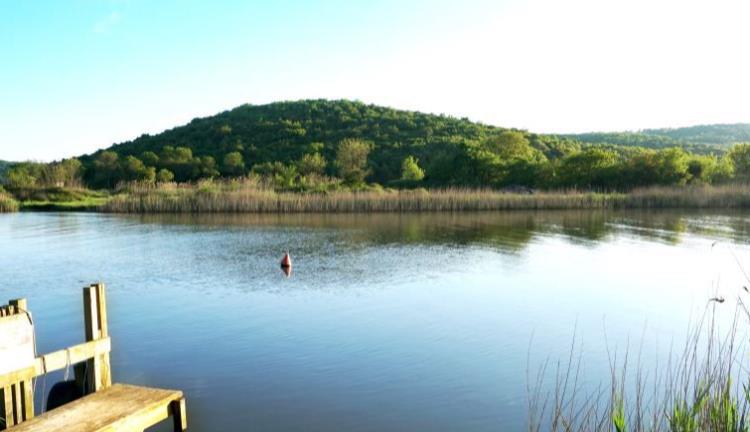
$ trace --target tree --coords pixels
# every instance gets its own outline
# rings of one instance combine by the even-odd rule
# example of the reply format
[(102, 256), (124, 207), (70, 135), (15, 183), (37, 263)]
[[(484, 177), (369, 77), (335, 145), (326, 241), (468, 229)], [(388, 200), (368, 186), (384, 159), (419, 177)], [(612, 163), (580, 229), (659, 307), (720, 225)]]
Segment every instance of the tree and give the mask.
[(523, 133), (518, 131), (504, 131), (499, 134), (486, 139), (482, 146), (502, 159), (506, 161), (515, 159), (530, 160), (541, 157), (541, 152), (533, 148), (529, 141)]
[(730, 150), (727, 155), (734, 165), (735, 178), (745, 181), (750, 179), (750, 143), (741, 143), (733, 146)]
[(165, 183), (170, 182), (174, 180), (174, 175), (172, 172), (167, 169), (160, 169), (156, 175), (156, 181), (160, 183)]
[(82, 164), (78, 159), (73, 158), (47, 164), (39, 164), (35, 170), (37, 178), (37, 186), (69, 186), (80, 182), (82, 171)]
[(187, 147), (174, 147), (167, 145), (162, 150), (160, 158), (162, 164), (167, 165), (177, 165), (190, 163), (192, 161), (193, 157), (192, 149)]
[(327, 165), (327, 162), (323, 156), (316, 152), (317, 153), (309, 153), (304, 155), (297, 164), (297, 167), (300, 173), (305, 176), (313, 174), (316, 175), (322, 175), (325, 173), (325, 169)]
[(368, 166), (368, 156), (372, 147), (370, 143), (357, 139), (345, 139), (340, 142), (338, 146), (334, 163), (340, 176), (346, 183), (354, 185), (363, 183), (366, 178), (371, 172)]
[(122, 179), (128, 181), (144, 180), (148, 180), (149, 175), (148, 171), (146, 167), (141, 160), (133, 156), (127, 156), (122, 163)]
[(6, 186), (16, 189), (23, 188), (30, 188), (36, 186), (41, 173), (41, 171), (35, 166), (36, 164), (28, 162), (14, 164), (7, 172), (6, 175)]
[(424, 178), (425, 174), (423, 170), (419, 167), (418, 163), (418, 159), (412, 156), (407, 156), (402, 162), (401, 171), (402, 169), (401, 179), (408, 181), (420, 181)]
[(618, 158), (617, 154), (611, 151), (598, 148), (589, 148), (583, 151), (573, 153), (566, 156), (561, 160), (558, 173), (558, 181), (560, 186), (567, 187), (578, 187), (587, 188), (598, 187), (611, 188), (616, 186), (617, 177), (616, 172)]
[(113, 151), (102, 151), (96, 158), (94, 162), (95, 175), (94, 176), (94, 183), (96, 187), (112, 188), (120, 179), (120, 167), (118, 161), (119, 157), (117, 153)]
[(215, 159), (211, 156), (201, 156), (198, 160), (199, 178), (211, 178), (218, 177), (220, 174), (216, 167), (216, 163)]
[(237, 151), (232, 152), (228, 153), (224, 156), (222, 166), (222, 170), (223, 174), (230, 176), (238, 176), (244, 174), (245, 167), (243, 158), (241, 153)]
[(146, 151), (142, 153), (141, 158), (145, 165), (155, 167), (159, 164), (159, 158), (157, 154), (151, 151)]
[(277, 186), (283, 189), (290, 189), (294, 187), (299, 177), (297, 169), (294, 165), (282, 165), (273, 177)]
[(651, 185), (684, 185), (691, 177), (689, 166), (689, 154), (679, 148), (670, 148), (662, 150), (643, 149), (629, 158), (622, 168), (623, 172), (621, 180), (624, 187), (629, 188)]
[(141, 180), (150, 183), (154, 183), (156, 180), (156, 168), (154, 167), (146, 167), (145, 171), (142, 173), (142, 177)]
[(57, 170), (58, 180), (66, 186), (69, 186), (73, 184), (80, 184), (81, 179), (83, 172), (83, 165), (81, 161), (75, 158), (71, 158), (63, 160), (56, 164)]

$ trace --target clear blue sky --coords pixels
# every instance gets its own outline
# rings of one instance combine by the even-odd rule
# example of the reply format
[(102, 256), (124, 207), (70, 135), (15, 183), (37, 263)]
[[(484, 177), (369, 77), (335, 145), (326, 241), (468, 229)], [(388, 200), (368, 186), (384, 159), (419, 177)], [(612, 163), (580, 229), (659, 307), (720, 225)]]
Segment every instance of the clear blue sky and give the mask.
[(408, 109), (464, 116), (487, 123), (544, 132), (558, 131), (613, 130), (706, 123), (750, 121), (750, 98), (747, 20), (750, 10), (747, 0), (640, 0), (620, 1), (598, 0), (329, 1), (65, 0), (2, 0), (0, 10), (0, 159), (21, 160), (28, 159), (49, 160), (86, 153), (146, 133), (153, 133), (245, 103), (260, 103), (308, 98), (344, 98)]

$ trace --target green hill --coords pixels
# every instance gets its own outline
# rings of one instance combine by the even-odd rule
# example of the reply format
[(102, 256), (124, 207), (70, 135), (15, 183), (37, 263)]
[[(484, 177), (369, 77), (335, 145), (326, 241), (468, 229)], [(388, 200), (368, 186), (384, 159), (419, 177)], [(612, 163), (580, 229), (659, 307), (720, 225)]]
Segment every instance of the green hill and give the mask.
[(736, 143), (743, 142), (750, 142), (750, 124), (740, 123), (738, 124), (726, 124), (702, 125), (679, 128), (647, 129), (636, 132), (630, 132), (567, 134), (564, 137), (590, 144), (608, 144), (620, 146), (635, 146), (649, 148), (656, 148), (681, 147), (692, 152), (702, 154), (720, 154)]
[(5, 177), (5, 174), (10, 167), (12, 163), (7, 161), (0, 160), (0, 183), (2, 183)]
[(616, 189), (626, 190), (641, 186), (720, 182), (750, 177), (750, 146), (744, 146), (724, 157), (730, 142), (744, 139), (747, 125), (724, 125), (636, 132), (569, 135), (542, 135), (472, 122), (467, 119), (400, 110), (345, 100), (305, 100), (262, 105), (245, 105), (153, 135), (145, 135), (80, 158), (45, 164), (26, 163), (16, 165), (6, 184), (13, 189), (83, 184), (96, 189), (111, 189), (131, 181), (162, 182), (184, 182), (216, 177), (233, 178), (253, 173), (253, 178), (280, 190), (327, 191), (343, 188), (363, 188), (372, 183), (396, 187), (505, 187)]
[[(214, 170), (228, 175), (236, 172), (223, 167), (226, 154), (239, 151), (245, 170), (276, 162), (291, 164), (309, 153), (319, 153), (328, 161), (334, 161), (337, 145), (344, 139), (361, 139), (373, 144), (369, 155), (370, 181), (384, 183), (397, 179), (401, 176), (402, 162), (406, 156), (415, 156), (433, 181), (449, 184), (460, 159), (465, 157), (467, 148), (503, 131), (504, 129), (447, 116), (399, 110), (351, 101), (305, 100), (292, 102), (281, 102), (264, 105), (244, 105), (209, 117), (195, 119), (186, 125), (171, 129), (157, 135), (144, 135), (134, 140), (112, 146), (107, 150), (116, 152), (121, 157), (132, 156), (160, 167), (169, 167), (179, 181), (191, 180)], [(578, 147), (569, 140), (523, 132), (535, 147), (551, 158)], [(80, 159), (90, 168), (101, 151)], [(192, 159), (192, 166), (175, 167), (174, 159), (188, 161)], [(96, 183), (96, 169), (88, 169), (88, 183)], [(325, 172), (330, 175), (335, 175), (335, 167), (330, 162)], [(180, 155), (175, 152), (176, 147), (183, 147)]]
[(739, 142), (750, 142), (750, 124), (746, 123), (738, 123), (736, 124), (728, 124), (700, 125), (688, 127), (669, 129), (646, 129), (641, 132), (645, 134), (668, 137), (677, 141), (691, 144), (714, 145), (726, 147)]

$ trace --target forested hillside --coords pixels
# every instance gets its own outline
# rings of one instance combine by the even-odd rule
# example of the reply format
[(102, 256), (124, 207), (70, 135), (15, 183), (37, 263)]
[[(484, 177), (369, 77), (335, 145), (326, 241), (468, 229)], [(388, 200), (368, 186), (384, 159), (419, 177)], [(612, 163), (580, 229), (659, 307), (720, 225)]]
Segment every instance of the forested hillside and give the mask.
[[(306, 155), (319, 155), (327, 162), (335, 161), (338, 146), (344, 139), (364, 141), (370, 145), (368, 157), (369, 181), (383, 183), (401, 179), (403, 159), (411, 155), (433, 181), (449, 183), (458, 179), (456, 171), (466, 167), (465, 159), (468, 150), (504, 130), (463, 119), (405, 111), (348, 101), (312, 100), (274, 103), (260, 106), (244, 105), (211, 117), (196, 119), (188, 124), (154, 136), (144, 135), (132, 141), (113, 146), (110, 150), (116, 152), (120, 158), (130, 156), (140, 158), (144, 163), (169, 169), (180, 182), (207, 175), (234, 176), (255, 167), (256, 171), (272, 171), (280, 169), (269, 165), (275, 163), (289, 165), (301, 160)], [(524, 133), (533, 147), (553, 158), (579, 147), (570, 140)], [(81, 158), (88, 168), (103, 152)], [(333, 177), (338, 169), (328, 162), (322, 172)], [(96, 179), (96, 170), (89, 170), (87, 180), (101, 184), (103, 179)]]
[(728, 146), (735, 143), (750, 141), (750, 124), (746, 123), (738, 123), (735, 124), (701, 125), (688, 127), (669, 129), (648, 129), (641, 131), (645, 134), (669, 137), (677, 141), (696, 144)]
[(591, 133), (563, 135), (564, 137), (591, 144), (608, 144), (620, 146), (636, 146), (655, 149), (673, 147), (681, 147), (692, 152), (702, 154), (721, 154), (734, 144), (742, 142), (750, 142), (750, 124), (722, 124), (718, 125), (702, 125), (682, 128), (646, 129), (637, 132)]
[(6, 161), (0, 160), (0, 182), (4, 181), (6, 171), (10, 168), (11, 164), (10, 162)]
[[(145, 135), (92, 154), (47, 164), (23, 163), (14, 165), (4, 182), (11, 189), (45, 186), (82, 185), (98, 189), (112, 189), (124, 182), (184, 182), (215, 178), (233, 178), (251, 175), (264, 180), (280, 190), (327, 191), (336, 189), (369, 187), (376, 183), (388, 187), (441, 187), (452, 186), (485, 187), (577, 188), (626, 190), (641, 186), (725, 182), (750, 177), (750, 145), (741, 145), (719, 151), (719, 135), (725, 140), (740, 139), (743, 125), (727, 126), (721, 134), (716, 127), (697, 127), (690, 133), (677, 129), (664, 131), (662, 135), (639, 133), (564, 136), (544, 135), (486, 125), (452, 117), (399, 110), (350, 101), (306, 100), (262, 105), (245, 105), (171, 129), (156, 135)], [(712, 142), (695, 141), (698, 136), (712, 137)]]

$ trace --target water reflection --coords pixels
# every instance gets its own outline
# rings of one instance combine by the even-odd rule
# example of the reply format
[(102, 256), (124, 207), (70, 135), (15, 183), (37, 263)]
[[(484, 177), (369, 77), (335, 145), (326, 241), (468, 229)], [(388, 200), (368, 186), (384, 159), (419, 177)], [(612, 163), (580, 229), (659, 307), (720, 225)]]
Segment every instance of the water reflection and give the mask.
[(348, 230), (351, 243), (431, 245), (430, 244), (480, 245), (495, 248), (508, 253), (520, 252), (540, 236), (559, 235), (579, 245), (595, 244), (617, 236), (623, 236), (678, 245), (684, 234), (708, 235), (731, 241), (746, 238), (750, 233), (750, 222), (742, 212), (731, 213), (639, 210), (635, 211), (530, 211), (457, 213), (387, 214), (234, 214), (184, 215), (164, 214), (121, 217), (147, 224), (203, 226), (208, 228), (245, 227), (253, 226), (292, 229)]
[[(609, 379), (606, 347), (600, 344), (605, 321), (611, 346), (619, 346), (645, 333), (649, 338), (643, 345), (645, 354), (669, 348), (669, 341), (679, 341), (694, 306), (704, 307), (712, 296), (724, 298), (727, 310), (745, 282), (733, 256), (750, 263), (750, 254), (742, 247), (750, 238), (750, 219), (743, 213), (679, 212), (518, 212), (494, 213), (335, 215), (126, 215), (27, 213), (0, 216), (0, 298), (27, 296), (37, 322), (39, 351), (48, 351), (81, 342), (80, 286), (100, 279), (108, 282), (111, 331), (115, 345), (111, 361), (116, 381), (185, 389), (189, 401), (191, 430), (330, 430), (375, 431), (388, 430), (473, 431), (524, 430), (526, 399), (526, 371), (529, 352), (553, 361), (568, 355), (572, 331), (577, 328), (590, 366), (585, 379), (595, 383)], [(294, 274), (280, 271), (279, 252), (289, 249), (294, 256)]]
[(280, 266), (282, 272), (287, 278), (291, 276), (292, 272), (292, 267), (290, 266), (282, 266), (284, 265)]

